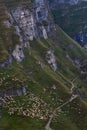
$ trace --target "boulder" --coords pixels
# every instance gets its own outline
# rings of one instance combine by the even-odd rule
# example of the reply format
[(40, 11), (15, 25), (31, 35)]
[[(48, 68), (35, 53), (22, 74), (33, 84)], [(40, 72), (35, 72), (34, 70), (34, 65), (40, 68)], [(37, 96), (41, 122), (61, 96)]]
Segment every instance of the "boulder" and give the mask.
[(21, 62), (24, 58), (24, 55), (23, 50), (21, 45), (16, 45), (16, 47), (12, 54), (15, 59), (17, 62)]

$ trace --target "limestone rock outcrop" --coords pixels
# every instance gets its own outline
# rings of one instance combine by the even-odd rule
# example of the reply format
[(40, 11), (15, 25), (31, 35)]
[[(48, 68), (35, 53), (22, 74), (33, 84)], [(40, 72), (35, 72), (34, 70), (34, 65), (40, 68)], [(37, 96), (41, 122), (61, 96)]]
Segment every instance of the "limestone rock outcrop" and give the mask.
[(33, 41), (32, 40), (36, 37), (37, 38), (42, 38), (47, 39), (48, 37), (48, 35), (50, 31), (50, 27), (48, 15), (48, 9), (47, 4), (45, 0), (36, 0), (33, 2), (32, 9), (31, 11), (27, 6), (25, 6), (21, 5), (17, 7), (13, 10), (11, 8), (10, 12), (9, 17), (10, 15), (10, 21), (12, 25), (15, 25), (15, 33), (18, 35), (20, 44), (21, 44), (21, 47), (18, 45), (14, 48), (16, 48), (13, 52), (13, 54), (12, 54), (14, 58), (18, 61), (22, 61), (22, 60), (24, 57), (23, 50), (22, 52), (23, 49), (21, 48), (25, 47), (30, 47), (29, 40)]
[(16, 45), (16, 47), (12, 54), (16, 61), (20, 62), (24, 59), (24, 55), (23, 50), (21, 45)]
[(29, 49), (30, 45), (30, 42), (28, 41), (32, 41), (35, 38), (41, 38), (48, 39), (49, 35), (51, 31), (50, 30), (52, 25), (51, 24), (49, 16), (49, 9), (48, 4), (46, 0), (33, 0), (35, 1), (31, 2), (31, 8), (28, 8), (30, 7), (26, 5), (28, 4), (21, 4), (21, 1), (16, 7), (14, 4), (14, 8), (11, 8), (7, 7), (7, 13), (8, 19), (4, 21), (3, 22), (4, 25), (8, 28), (13, 27), (14, 29), (14, 33), (18, 36), (19, 42), (20, 43), (15, 43), (15, 51), (13, 47), (12, 50), (13, 50), (12, 55), (16, 60), (18, 62), (22, 61), (24, 57), (23, 49), (24, 47), (28, 47)]
[(58, 67), (57, 66), (56, 59), (54, 53), (54, 51), (53, 50), (49, 50), (48, 52), (47, 50), (46, 59), (47, 63), (52, 67), (53, 71), (56, 71)]

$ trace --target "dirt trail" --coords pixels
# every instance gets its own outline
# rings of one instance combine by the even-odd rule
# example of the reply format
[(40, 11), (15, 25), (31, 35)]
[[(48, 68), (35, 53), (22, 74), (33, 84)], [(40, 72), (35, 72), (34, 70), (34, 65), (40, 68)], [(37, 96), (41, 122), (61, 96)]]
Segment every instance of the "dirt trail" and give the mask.
[(74, 82), (79, 78), (77, 77), (75, 77), (72, 81), (71, 83), (72, 87), (71, 86), (70, 92), (72, 95), (70, 99), (55, 109), (52, 114), (51, 114), (47, 123), (45, 127), (45, 130), (52, 130), (50, 125), (51, 125), (53, 119), (55, 115), (56, 111), (60, 110), (60, 109), (66, 105), (71, 102), (78, 97), (78, 95), (74, 95), (73, 92), (74, 87), (75, 88)]
[(77, 95), (72, 95), (72, 97), (67, 101), (63, 104), (56, 108), (50, 116), (48, 121), (45, 127), (45, 130), (52, 130), (50, 126), (55, 115), (56, 111), (60, 110), (60, 109), (66, 105), (71, 102), (79, 96)]
[(79, 78), (77, 77), (73, 79), (71, 83), (72, 86), (70, 90), (71, 92), (72, 94), (73, 92), (74, 87), (75, 88), (74, 82)]

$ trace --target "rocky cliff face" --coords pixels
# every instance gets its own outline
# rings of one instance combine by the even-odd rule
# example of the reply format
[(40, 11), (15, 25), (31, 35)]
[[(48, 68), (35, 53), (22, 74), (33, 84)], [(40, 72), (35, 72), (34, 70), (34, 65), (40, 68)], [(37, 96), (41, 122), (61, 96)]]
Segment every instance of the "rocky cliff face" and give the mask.
[[(49, 19), (48, 15), (49, 16), (47, 5), (47, 2), (44, 0), (40, 1), (42, 0), (35, 0), (32, 4), (32, 9), (29, 9), (26, 4), (26, 6), (21, 5), (21, 4), (13, 10), (13, 9), (10, 10), (11, 20), (12, 25), (14, 23), (16, 26), (16, 31), (19, 36), (20, 36), (19, 32), (23, 32), (24, 36), (24, 40), (33, 40), (34, 37), (38, 37), (39, 38), (44, 37), (46, 40), (48, 36), (48, 32), (50, 31)], [(22, 39), (20, 38), (21, 40), (19, 41), (22, 41)]]
[[(33, 2), (29, 3), (28, 2), (30, 1), (26, 0), (28, 1), (24, 3), (20, 2), (16, 6), (16, 4), (11, 8), (13, 1), (11, 1), (7, 3), (6, 4), (6, 11), (8, 18), (7, 20), (3, 20), (3, 24), (7, 27), (5, 28), (11, 28), (13, 25), (14, 29), (14, 33), (18, 36), (19, 42), (20, 43), (16, 45), (18, 46), (15, 46), (15, 50), (13, 50), (12, 56), (18, 61), (22, 61), (24, 57), (23, 51), (23, 47), (30, 47), (29, 40), (31, 41), (35, 38), (42, 38), (47, 39), (49, 36), (49, 34), (51, 30), (51, 21), (49, 19), (49, 13), (48, 2), (45, 0), (34, 0)], [(20, 47), (21, 45), (21, 49), (20, 51)], [(27, 5), (30, 4), (29, 6)], [(31, 5), (31, 9), (30, 7)]]

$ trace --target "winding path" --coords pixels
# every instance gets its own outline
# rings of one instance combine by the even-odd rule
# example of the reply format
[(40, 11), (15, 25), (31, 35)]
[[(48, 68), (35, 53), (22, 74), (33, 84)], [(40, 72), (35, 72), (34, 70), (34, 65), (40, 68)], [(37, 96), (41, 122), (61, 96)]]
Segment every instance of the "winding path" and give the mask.
[(55, 115), (56, 111), (60, 110), (60, 109), (66, 105), (71, 102), (79, 96), (77, 95), (72, 95), (72, 97), (67, 101), (63, 104), (56, 108), (50, 116), (48, 121), (45, 127), (45, 130), (52, 130), (50, 126), (53, 119)]
[(72, 94), (71, 98), (67, 101), (55, 109), (52, 114), (51, 114), (47, 123), (45, 127), (45, 130), (52, 130), (50, 126), (54, 117), (56, 113), (56, 111), (60, 110), (60, 109), (66, 105), (71, 102), (78, 97), (78, 95), (74, 95), (73, 92), (74, 87), (75, 88), (74, 82), (79, 78), (77, 77), (73, 79), (71, 83), (72, 87), (71, 87), (70, 91)]

